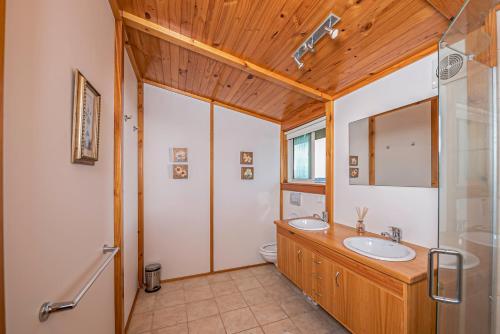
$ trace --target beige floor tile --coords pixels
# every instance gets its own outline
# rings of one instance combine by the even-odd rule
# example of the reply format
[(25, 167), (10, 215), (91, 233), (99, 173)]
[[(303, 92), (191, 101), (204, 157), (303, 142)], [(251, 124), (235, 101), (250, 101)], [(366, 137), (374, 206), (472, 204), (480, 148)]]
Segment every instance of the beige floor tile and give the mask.
[(275, 300), (280, 300), (287, 299), (298, 295), (284, 283), (278, 283), (276, 284), (270, 285), (265, 287), (266, 291), (268, 291), (272, 296)]
[(183, 280), (182, 279), (184, 289), (188, 289), (205, 286), (208, 286), (208, 281), (206, 277), (204, 276), (199, 276), (201, 277), (196, 277)]
[(305, 300), (306, 296), (293, 296), (295, 297), (288, 298), (280, 301), (280, 305), (287, 315), (290, 317), (300, 314), (313, 311), (314, 309), (311, 304), (310, 304)]
[(216, 315), (211, 317), (199, 319), (188, 323), (189, 330), (189, 334), (226, 334), (226, 331), (220, 318), (220, 316)]
[(188, 334), (188, 328), (187, 323), (182, 323), (184, 324), (181, 324), (169, 327), (158, 329), (152, 332), (152, 334)]
[(265, 273), (267, 274), (263, 274), (257, 275), (255, 276), (262, 286), (267, 286), (275, 284), (280, 283), (282, 279), (281, 279), (279, 275), (272, 273)]
[(222, 273), (217, 273), (210, 275), (206, 277), (209, 284), (224, 282), (232, 280), (231, 276), (226, 272)]
[(145, 312), (147, 313), (133, 314), (129, 327), (127, 334), (134, 334), (143, 333), (150, 330), (152, 326), (153, 318), (153, 313), (151, 312)]
[(265, 274), (274, 273), (276, 272), (276, 268), (274, 264), (266, 264), (266, 265), (255, 267), (250, 269), (253, 274), (257, 276), (257, 275), (261, 275)]
[(290, 318), (291, 320), (300, 331), (304, 333), (327, 334), (334, 333), (339, 327), (325, 320), (317, 311), (313, 311), (315, 312), (310, 312), (301, 314)]
[(183, 284), (184, 284), (182, 280), (180, 280), (178, 281), (169, 282), (163, 283), (161, 285), (161, 289), (156, 293), (161, 294), (162, 294), (166, 292), (169, 292), (181, 289), (183, 288)]
[(270, 294), (263, 288), (257, 288), (255, 289), (247, 290), (242, 292), (242, 294), (246, 302), (249, 306), (253, 306), (254, 305), (270, 303), (274, 301), (271, 294)]
[(214, 299), (205, 300), (191, 303), (186, 305), (188, 321), (193, 321), (202, 318), (217, 315), (219, 312), (217, 305)]
[(216, 302), (219, 309), (220, 313), (222, 313), (242, 308), (247, 307), (247, 305), (241, 293), (237, 293), (233, 294), (224, 296), (216, 297)]
[(251, 329), (240, 332), (237, 334), (264, 334), (263, 329), (262, 331), (261, 327), (258, 327)]
[(241, 331), (258, 327), (258, 324), (252, 313), (249, 308), (245, 308), (223, 313), (221, 315), (222, 319), (227, 332), (229, 334), (241, 332)]
[(156, 299), (156, 295), (150, 295), (152, 296), (144, 297), (138, 296), (138, 297), (135, 304), (134, 311), (135, 314), (153, 311), (155, 308)]
[(229, 272), (229, 274), (233, 280), (237, 280), (241, 279), (254, 277), (254, 274), (252, 273), (251, 268), (247, 268), (249, 269), (243, 269)]
[[(300, 330), (294, 325), (290, 319), (285, 319), (280, 321), (263, 326), (264, 333), (267, 334), (301, 334)], [(309, 334), (310, 333), (312, 334), (314, 332), (305, 332), (305, 334)]]
[(185, 305), (176, 306), (162, 309), (154, 311), (153, 320), (153, 329), (157, 329), (176, 325), (187, 322), (187, 318), (186, 307)]
[(250, 277), (248, 278), (238, 279), (234, 281), (237, 287), (240, 291), (244, 291), (256, 288), (262, 287), (262, 286), (255, 277)]
[(185, 297), (185, 293), (183, 289), (179, 289), (181, 290), (176, 290), (157, 295), (155, 305), (155, 309), (160, 309), (162, 308), (175, 306), (184, 304), (186, 301)]
[(251, 310), (260, 325), (265, 325), (274, 322), (282, 320), (287, 318), (287, 316), (284, 312), (279, 305), (274, 302), (266, 304), (263, 304), (251, 306)]
[(239, 292), (239, 291), (234, 281), (231, 280), (229, 281), (214, 283), (210, 285), (215, 296), (220, 296), (227, 295)]
[(210, 299), (214, 297), (211, 289), (209, 285), (205, 285), (201, 286), (185, 289), (185, 296), (186, 302), (200, 301), (201, 300)]

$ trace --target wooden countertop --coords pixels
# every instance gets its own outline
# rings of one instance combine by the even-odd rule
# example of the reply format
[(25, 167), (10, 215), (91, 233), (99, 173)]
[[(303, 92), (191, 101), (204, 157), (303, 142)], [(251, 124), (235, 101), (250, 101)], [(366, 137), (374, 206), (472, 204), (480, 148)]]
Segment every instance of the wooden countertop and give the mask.
[(404, 242), (401, 243), (415, 249), (416, 255), (414, 260), (402, 262), (392, 262), (373, 259), (362, 255), (350, 250), (343, 245), (343, 239), (355, 236), (382, 237), (374, 233), (366, 232), (360, 236), (354, 228), (335, 223), (333, 229), (331, 228), (325, 231), (306, 231), (297, 229), (288, 225), (288, 220), (282, 221), (274, 221), (277, 227), (293, 232), (297, 235), (328, 248), (355, 261), (388, 275), (405, 283), (410, 284), (423, 280), (427, 278), (427, 259), (428, 250), (427, 248)]

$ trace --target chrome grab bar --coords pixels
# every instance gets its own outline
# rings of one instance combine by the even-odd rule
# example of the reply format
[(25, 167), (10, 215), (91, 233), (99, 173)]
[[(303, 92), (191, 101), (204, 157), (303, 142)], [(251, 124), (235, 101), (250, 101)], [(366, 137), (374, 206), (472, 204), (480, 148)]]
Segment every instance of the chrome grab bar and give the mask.
[(42, 322), (46, 321), (49, 317), (51, 313), (68, 310), (74, 309), (78, 304), (82, 298), (106, 268), (111, 261), (117, 253), (119, 251), (119, 247), (112, 247), (105, 245), (103, 247), (103, 254), (112, 253), (99, 268), (93, 276), (89, 280), (85, 285), (78, 293), (73, 300), (69, 301), (52, 303), (54, 302), (47, 302), (43, 303), (40, 309), (39, 314), (39, 321)]

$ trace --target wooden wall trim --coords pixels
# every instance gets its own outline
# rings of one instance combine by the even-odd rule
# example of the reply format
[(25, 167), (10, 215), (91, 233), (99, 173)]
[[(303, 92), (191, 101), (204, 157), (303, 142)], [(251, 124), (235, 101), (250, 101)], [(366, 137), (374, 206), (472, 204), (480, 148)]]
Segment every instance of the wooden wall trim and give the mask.
[(137, 289), (136, 292), (130, 312), (127, 318), (127, 319), (124, 332), (127, 333), (128, 333), (128, 331), (133, 314), (135, 309), (140, 289)]
[(124, 70), (124, 46), (123, 33), (124, 35), (123, 22), (120, 20), (115, 20), (115, 51), (114, 60), (115, 64), (114, 75), (114, 246), (120, 248), (114, 259), (114, 295), (115, 317), (115, 334), (124, 334), (124, 284), (123, 261), (124, 246), (123, 239), (123, 155), (122, 147), (123, 143), (123, 92)]
[(431, 100), (431, 187), (435, 188), (439, 187), (439, 104), (438, 97), (436, 97)]
[(284, 191), (289, 191), (306, 193), (319, 194), (323, 194), (323, 196), (326, 192), (325, 189), (325, 185), (321, 184), (315, 184), (295, 183), (282, 183), (281, 186), (281, 190)]
[(4, 122), (4, 70), (5, 48), (5, 29), (6, 7), (5, 0), (0, 0), (0, 334), (6, 334), (5, 305), (4, 268), (4, 207), (3, 200), (4, 202), (3, 189), (3, 158), (4, 152), (3, 145), (4, 130), (3, 132)]
[(126, 25), (130, 27), (184, 48), (241, 70), (259, 77), (263, 79), (320, 101), (324, 101), (333, 100), (330, 95), (269, 70), (206, 44), (183, 35), (177, 32), (127, 12), (123, 10), (122, 15)]
[(135, 57), (134, 53), (132, 49), (132, 46), (126, 42), (125, 44), (125, 48), (133, 69), (134, 73), (136, 77), (137, 81), (142, 81), (142, 77), (138, 66)]
[(334, 222), (334, 110), (333, 101), (325, 103), (326, 125), (326, 174), (325, 197), (325, 209), (328, 214), (328, 221), (333, 229), (335, 225)]
[(147, 79), (143, 79), (144, 83), (176, 93), (196, 99), (209, 103), (212, 103), (219, 106), (238, 112), (254, 117), (270, 122), (277, 124), (282, 124), (279, 120), (272, 118), (250, 111), (235, 106), (229, 105), (224, 103), (207, 97), (201, 96), (194, 94), (159, 83), (152, 80)]
[(369, 118), (368, 125), (368, 129), (369, 151), (369, 185), (375, 185), (375, 125), (376, 127), (375, 121), (375, 117), (374, 116), (370, 117)]
[(281, 184), (280, 191), (280, 219), (283, 219), (284, 214), (283, 205), (284, 201), (283, 194), (283, 184), (288, 183), (288, 172), (287, 168), (288, 160), (288, 143), (286, 138), (285, 131), (283, 131), (283, 127), (281, 127), (280, 136), (280, 186)]
[(210, 272), (213, 273), (214, 271), (214, 104), (210, 102)]
[(138, 283), (139, 287), (143, 287), (144, 281), (144, 85), (142, 81), (138, 81), (137, 96), (138, 134)]
[(108, 0), (109, 3), (115, 20), (121, 20), (122, 12), (119, 5), (119, 0)]

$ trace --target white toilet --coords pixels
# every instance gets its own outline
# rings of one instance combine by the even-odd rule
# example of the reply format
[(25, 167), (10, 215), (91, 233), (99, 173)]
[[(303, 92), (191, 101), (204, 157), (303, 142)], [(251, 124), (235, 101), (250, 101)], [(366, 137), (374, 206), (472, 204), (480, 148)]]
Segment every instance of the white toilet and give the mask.
[(273, 243), (269, 243), (265, 244), (260, 247), (259, 252), (264, 259), (268, 262), (276, 264), (277, 258), (277, 246), (275, 242)]

